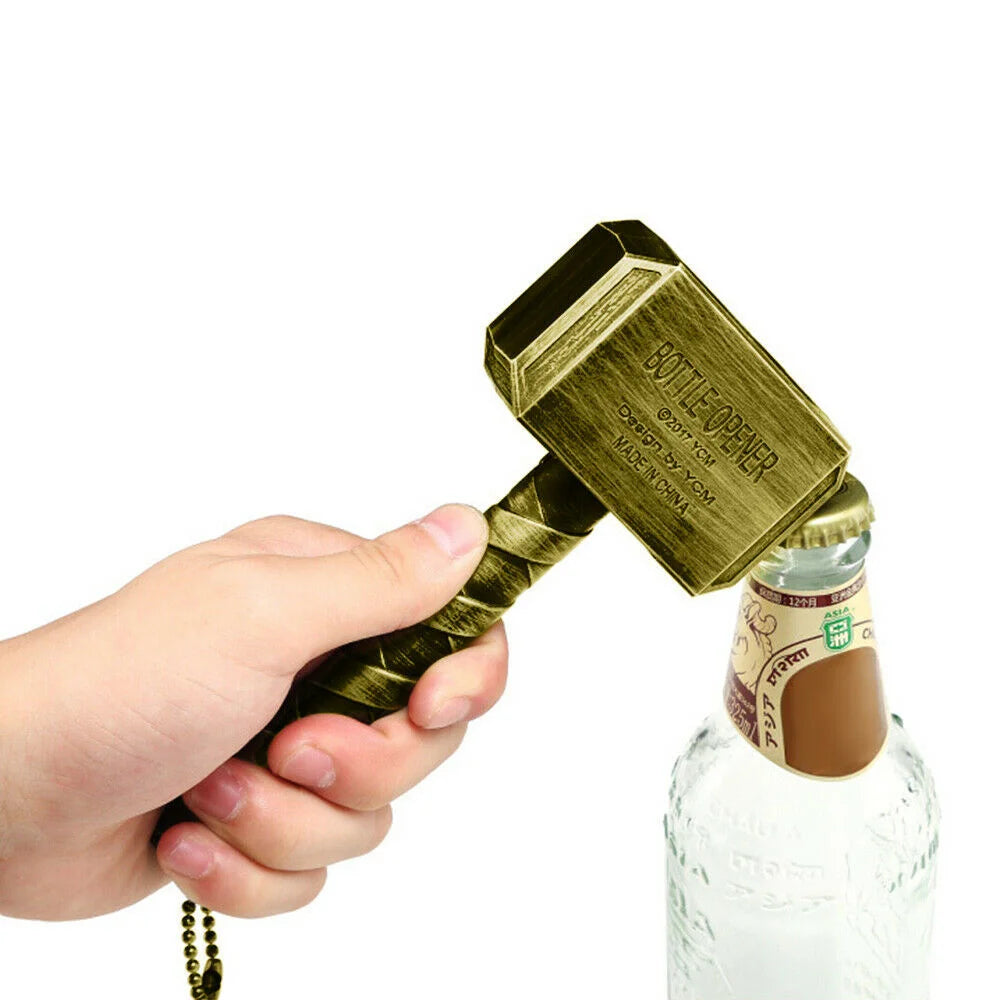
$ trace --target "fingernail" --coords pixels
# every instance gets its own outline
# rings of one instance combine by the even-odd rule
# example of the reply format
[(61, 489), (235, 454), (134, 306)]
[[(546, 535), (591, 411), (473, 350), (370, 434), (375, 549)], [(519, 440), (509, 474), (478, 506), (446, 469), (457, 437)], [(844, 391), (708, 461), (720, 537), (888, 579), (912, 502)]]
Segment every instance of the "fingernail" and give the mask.
[(333, 782), (335, 775), (332, 759), (328, 754), (312, 746), (303, 746), (290, 755), (279, 769), (279, 776), (299, 784), (322, 788), (326, 788)]
[(455, 559), (465, 555), (482, 545), (489, 533), (484, 517), (475, 508), (461, 504), (450, 504), (441, 507), (416, 522), (430, 534), (434, 541), (450, 558)]
[(235, 817), (244, 801), (244, 789), (227, 765), (222, 765), (183, 796), (195, 810), (203, 812), (212, 817), (220, 820), (229, 821)]
[(471, 706), (471, 700), (466, 697), (457, 697), (446, 700), (434, 710), (426, 728), (440, 728), (457, 723), (465, 718), (469, 713)]
[(212, 867), (214, 862), (214, 855), (210, 849), (196, 840), (188, 838), (180, 841), (167, 857), (165, 863), (174, 872), (183, 877), (195, 879), (204, 877)]

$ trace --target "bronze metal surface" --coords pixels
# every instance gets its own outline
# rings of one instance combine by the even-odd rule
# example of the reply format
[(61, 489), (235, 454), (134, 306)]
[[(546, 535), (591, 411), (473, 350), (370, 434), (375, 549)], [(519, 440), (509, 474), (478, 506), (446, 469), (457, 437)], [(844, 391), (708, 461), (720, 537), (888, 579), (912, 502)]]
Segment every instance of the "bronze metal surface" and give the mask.
[(598, 224), (488, 327), (486, 365), (496, 387), (516, 417), (624, 522), (689, 593), (695, 594), (736, 583), (755, 562), (840, 485), (849, 452), (847, 444), (820, 409), (661, 239), (638, 221)]

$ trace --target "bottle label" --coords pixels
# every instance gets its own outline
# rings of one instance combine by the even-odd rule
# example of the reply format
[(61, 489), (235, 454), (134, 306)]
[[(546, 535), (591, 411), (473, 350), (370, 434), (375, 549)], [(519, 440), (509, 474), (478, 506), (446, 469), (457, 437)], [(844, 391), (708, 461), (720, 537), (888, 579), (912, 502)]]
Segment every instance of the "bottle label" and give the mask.
[(868, 767), (885, 745), (888, 729), (867, 583), (863, 568), (856, 576), (836, 589), (798, 592), (770, 587), (751, 573), (744, 583), (724, 693), (725, 708), (737, 729), (762, 754), (783, 768), (812, 777), (843, 778)]

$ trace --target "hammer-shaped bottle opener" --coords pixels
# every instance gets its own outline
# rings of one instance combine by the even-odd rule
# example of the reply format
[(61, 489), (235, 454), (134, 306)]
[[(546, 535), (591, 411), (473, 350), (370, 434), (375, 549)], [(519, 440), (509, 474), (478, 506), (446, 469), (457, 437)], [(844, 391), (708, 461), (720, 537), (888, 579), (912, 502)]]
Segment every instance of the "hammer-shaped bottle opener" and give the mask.
[[(496, 622), (524, 590), (577, 545), (608, 510), (612, 510), (691, 595), (731, 585), (840, 486), (850, 448), (820, 409), (657, 235), (637, 220), (597, 224), (488, 326), (485, 366), (499, 394), (550, 453), (500, 501), (485, 512), (490, 530), (486, 555), (453, 601), (420, 624), (335, 649), (295, 683), (274, 719), (236, 755), (267, 768), (267, 748), (276, 734), (294, 719), (321, 711), (345, 714), (368, 723), (405, 706), (418, 677), (436, 660), (461, 648)], [(152, 843), (173, 823), (197, 819), (178, 797), (162, 811)]]

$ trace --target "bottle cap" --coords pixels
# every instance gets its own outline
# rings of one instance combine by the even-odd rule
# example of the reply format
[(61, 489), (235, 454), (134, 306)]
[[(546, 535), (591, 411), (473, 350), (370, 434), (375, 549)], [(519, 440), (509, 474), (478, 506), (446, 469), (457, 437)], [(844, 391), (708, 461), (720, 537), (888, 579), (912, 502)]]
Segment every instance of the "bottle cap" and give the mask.
[(869, 529), (875, 517), (868, 493), (863, 484), (850, 473), (846, 471), (841, 488), (802, 524), (789, 534), (780, 545), (785, 548), (810, 548), (830, 546), (857, 536)]

